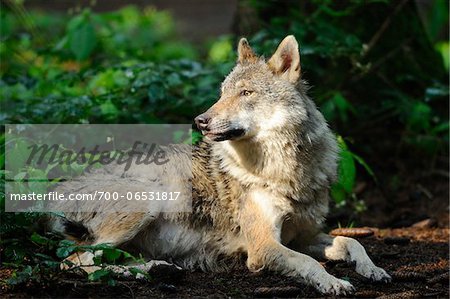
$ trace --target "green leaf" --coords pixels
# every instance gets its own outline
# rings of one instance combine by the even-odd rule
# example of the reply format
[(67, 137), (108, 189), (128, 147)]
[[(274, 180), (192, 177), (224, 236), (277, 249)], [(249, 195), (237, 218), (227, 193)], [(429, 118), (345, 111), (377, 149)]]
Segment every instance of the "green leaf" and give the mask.
[(233, 47), (230, 39), (226, 38), (227, 39), (223, 38), (223, 39), (217, 41), (213, 43), (210, 49), (209, 54), (209, 60), (215, 63), (221, 63), (226, 61), (230, 59), (230, 58), (233, 53)]
[(27, 174), (27, 172), (22, 172), (18, 173), (18, 174), (14, 176), (14, 181), (23, 181), (23, 180)]
[(356, 114), (356, 110), (347, 99), (343, 96), (341, 92), (333, 92), (332, 97), (326, 100), (321, 106), (321, 110), (323, 114), (328, 121), (334, 121), (338, 115), (343, 122), (347, 122), (349, 113)]
[(12, 276), (12, 277), (6, 280), (7, 283), (11, 285), (17, 285), (26, 282), (31, 276), (33, 271), (31, 266), (27, 265), (23, 271), (15, 272)]
[(125, 251), (123, 251), (123, 255), (125, 259), (131, 259), (136, 260), (136, 258), (131, 254)]
[(112, 248), (108, 248), (110, 249), (104, 249), (103, 251), (103, 255), (107, 262), (115, 262), (117, 259), (121, 257), (122, 253), (122, 251), (118, 249)]
[(182, 84), (183, 84), (183, 82), (180, 77), (177, 73), (171, 73), (171, 74), (167, 76), (166, 80), (169, 87), (178, 86)]
[(356, 169), (355, 164), (352, 153), (347, 150), (342, 150), (340, 154), (340, 158), (338, 171), (339, 177), (339, 183), (348, 194), (351, 194), (354, 186), (356, 174)]
[[(77, 248), (77, 247), (73, 245), (71, 246), (63, 246), (56, 249), (56, 255), (60, 258), (65, 258), (72, 254)], [(61, 242), (60, 243), (61, 245)]]
[(119, 111), (117, 108), (112, 102), (109, 98), (108, 100), (100, 105), (100, 107), (101, 113), (109, 118), (112, 118), (117, 117), (118, 113), (119, 115)]
[(336, 183), (332, 185), (331, 190), (331, 195), (333, 199), (337, 205), (344, 205), (347, 197), (347, 195), (345, 191), (339, 183)]
[(96, 254), (93, 258), (93, 261), (95, 266), (101, 266), (102, 264), (102, 256), (97, 254), (97, 256)]
[[(354, 161), (353, 154), (349, 151), (347, 146), (345, 142), (341, 136), (337, 136), (337, 139), (340, 150), (340, 156), (338, 168), (338, 180), (335, 184), (344, 190), (347, 194), (351, 194), (355, 183), (356, 171), (355, 163)], [(341, 194), (337, 194), (337, 188), (334, 192), (336, 193), (336, 196), (341, 196)]]
[(203, 139), (203, 135), (199, 132), (195, 131), (193, 131), (191, 135), (192, 135), (192, 144), (196, 144), (202, 140)]
[(31, 237), (31, 241), (35, 243), (40, 245), (44, 245), (48, 244), (50, 240), (49, 239), (34, 232)]
[(445, 132), (448, 136), (449, 127), (449, 123), (450, 122), (446, 121), (434, 127), (431, 131), (432, 134), (437, 134)]
[(70, 49), (77, 59), (78, 60), (84, 60), (88, 58), (96, 46), (97, 40), (94, 28), (92, 24), (87, 21), (84, 22), (75, 29), (69, 33), (69, 39), (68, 41)]
[(75, 242), (71, 240), (60, 240), (58, 246), (60, 247), (75, 246)]
[(430, 125), (431, 115), (432, 111), (430, 106), (424, 103), (420, 102), (415, 102), (412, 106), (410, 111), (408, 113), (408, 117), (407, 122), (409, 127), (414, 130), (421, 130), (428, 129)]
[(30, 155), (31, 151), (29, 148), (29, 143), (23, 139), (14, 139), (14, 145), (10, 152), (8, 153), (6, 161), (6, 169), (11, 171), (10, 175), (15, 176), (20, 170), (24, 168)]
[(336, 106), (334, 102), (330, 99), (329, 99), (322, 104), (321, 109), (320, 109), (327, 121), (330, 122), (334, 121), (336, 117)]
[(437, 43), (435, 46), (436, 50), (440, 53), (443, 59), (445, 68), (448, 70), (449, 70), (450, 64), (450, 54), (449, 56), (450, 49), (450, 45), (448, 41), (444, 41)]
[(160, 83), (154, 82), (156, 83), (152, 83), (148, 88), (148, 95), (149, 99), (152, 103), (162, 100), (166, 97), (166, 93), (163, 86), (162, 87), (162, 83)]
[(37, 194), (42, 194), (46, 193), (48, 188), (49, 182), (47, 181), (47, 177), (44, 171), (37, 169), (33, 168), (28, 171), (29, 175), (29, 180), (28, 185), (31, 191), (36, 193)]
[(360, 165), (364, 167), (364, 168), (371, 177), (376, 181), (377, 181), (377, 179), (373, 170), (372, 169), (366, 162), (363, 158), (353, 153), (352, 152), (353, 157)]
[(4, 165), (5, 161), (5, 155), (4, 153), (0, 153), (0, 168), (3, 169), (4, 169), (5, 163)]
[(43, 264), (44, 264), (48, 267), (55, 269), (58, 269), (60, 265), (60, 262), (59, 261), (45, 260), (44, 259)]
[(185, 137), (185, 132), (182, 130), (177, 130), (179, 131), (174, 131), (173, 133), (172, 142), (175, 143), (180, 143), (182, 142), (184, 137)]
[(105, 278), (112, 274), (110, 270), (102, 269), (100, 269), (96, 271), (91, 273), (88, 275), (88, 279), (91, 281), (97, 281)]
[(36, 168), (32, 168), (28, 171), (29, 175), (29, 180), (38, 180), (42, 181), (43, 180), (47, 180), (47, 176), (45, 172), (43, 170)]

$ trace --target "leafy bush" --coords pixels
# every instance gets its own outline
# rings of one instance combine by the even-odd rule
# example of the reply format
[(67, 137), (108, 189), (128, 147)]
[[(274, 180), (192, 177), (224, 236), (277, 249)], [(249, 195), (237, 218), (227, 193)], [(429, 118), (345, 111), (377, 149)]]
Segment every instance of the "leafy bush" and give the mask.
[[(37, 15), (35, 19), (38, 26), (52, 20), (52, 27), (66, 28), (65, 32), (47, 35), (45, 44), (21, 31), (22, 27), (15, 23), (9, 12), (1, 11), (5, 15), (4, 21), (10, 29), (5, 32), (1, 53), (3, 62), (1, 70), (2, 77), (0, 83), (2, 90), (1, 103), (5, 110), (0, 116), (1, 122), (12, 123), (151, 123), (168, 121), (191, 122), (192, 115), (209, 105), (217, 96), (217, 86), (223, 74), (214, 69), (188, 59), (197, 55), (193, 48), (173, 39), (173, 22), (168, 14), (148, 8), (141, 13), (136, 7), (126, 7), (116, 12), (101, 14), (93, 14), (87, 10), (75, 16), (64, 27), (64, 21), (60, 17)], [(158, 64), (158, 60), (167, 62)], [(45, 31), (51, 28), (43, 27)]]
[[(34, 232), (30, 235), (26, 234), (20, 238), (10, 238), (5, 242), (1, 242), (6, 249), (4, 255), (7, 261), (2, 264), (18, 270), (11, 277), (6, 280), (7, 284), (13, 287), (18, 287), (25, 284), (32, 284), (51, 285), (64, 276), (67, 272), (60, 270), (60, 260), (66, 258), (72, 254), (77, 253), (90, 252), (95, 254), (93, 265), (99, 269), (91, 273), (87, 277), (89, 281), (102, 281), (111, 285), (116, 285), (116, 277), (120, 276), (119, 271), (115, 271), (109, 266), (132, 262), (137, 265), (145, 262), (133, 256), (127, 252), (113, 247), (108, 244), (86, 245), (76, 245), (74, 241), (66, 240), (61, 240), (59, 236), (50, 233), (43, 235)], [(126, 269), (135, 275), (139, 274), (144, 278), (151, 279), (148, 274), (135, 267), (130, 267)], [(74, 273), (80, 269), (66, 260), (64, 263), (71, 268), (67, 271)]]

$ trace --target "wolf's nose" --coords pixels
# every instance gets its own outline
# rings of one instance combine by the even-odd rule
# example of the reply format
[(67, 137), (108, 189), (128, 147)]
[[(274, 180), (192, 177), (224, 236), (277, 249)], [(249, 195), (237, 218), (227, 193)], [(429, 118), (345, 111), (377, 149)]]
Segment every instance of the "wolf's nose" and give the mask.
[(205, 113), (203, 113), (196, 117), (195, 120), (194, 120), (199, 130), (207, 130), (207, 128), (210, 122), (211, 118)]

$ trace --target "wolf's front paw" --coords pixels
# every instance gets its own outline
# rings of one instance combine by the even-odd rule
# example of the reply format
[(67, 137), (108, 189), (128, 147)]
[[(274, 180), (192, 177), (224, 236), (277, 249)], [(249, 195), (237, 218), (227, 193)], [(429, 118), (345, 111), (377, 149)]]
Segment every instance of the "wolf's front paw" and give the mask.
[(356, 267), (356, 272), (369, 279), (373, 281), (390, 282), (392, 279), (390, 275), (383, 269), (379, 267), (372, 265), (370, 266), (364, 266)]
[(355, 290), (355, 289), (352, 284), (344, 280), (338, 279), (330, 275), (331, 278), (325, 281), (318, 282), (316, 286), (317, 290), (324, 294), (335, 295), (347, 295), (352, 294)]

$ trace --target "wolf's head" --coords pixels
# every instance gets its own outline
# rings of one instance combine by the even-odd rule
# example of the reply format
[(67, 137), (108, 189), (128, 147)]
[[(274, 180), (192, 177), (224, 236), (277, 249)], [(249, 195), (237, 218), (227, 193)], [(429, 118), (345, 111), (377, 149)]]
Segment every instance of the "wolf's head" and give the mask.
[(286, 129), (290, 126), (297, 126), (306, 118), (306, 114), (300, 86), (300, 56), (297, 42), (294, 36), (290, 35), (283, 40), (276, 51), (270, 59), (266, 61), (255, 54), (244, 37), (238, 43), (238, 60), (237, 64), (221, 85), (221, 97), (215, 104), (204, 113), (195, 118), (195, 122), (204, 135), (214, 141), (233, 140), (261, 137), (274, 130), (280, 131)]

